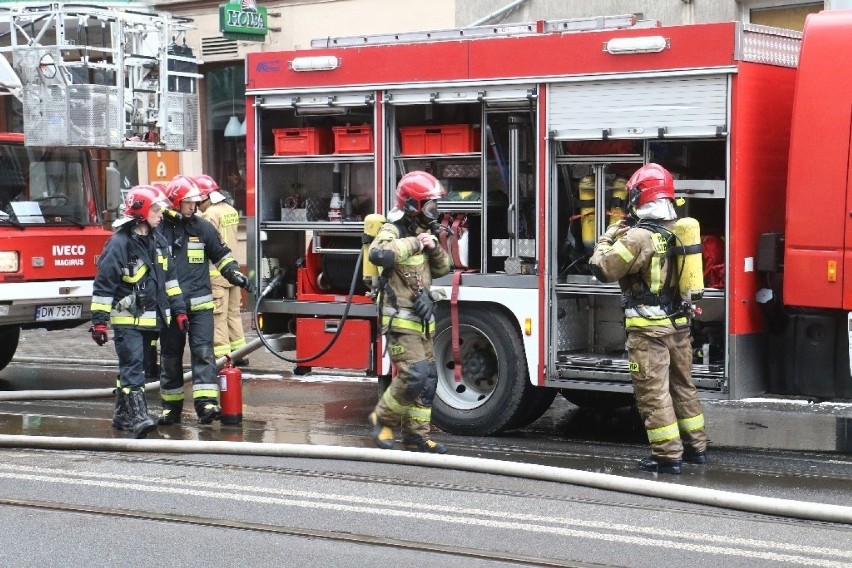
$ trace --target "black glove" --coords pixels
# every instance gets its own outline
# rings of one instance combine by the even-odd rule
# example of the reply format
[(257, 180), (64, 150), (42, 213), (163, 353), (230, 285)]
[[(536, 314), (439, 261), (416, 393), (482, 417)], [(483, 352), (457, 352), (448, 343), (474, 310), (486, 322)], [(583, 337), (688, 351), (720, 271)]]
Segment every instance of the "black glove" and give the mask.
[(244, 288), (248, 293), (253, 294), (255, 293), (255, 287), (247, 277), (238, 270), (232, 270), (222, 274), (230, 284)]
[(425, 289), (420, 289), (417, 294), (412, 307), (412, 311), (420, 318), (424, 321), (430, 321), (434, 312), (434, 302), (429, 293)]

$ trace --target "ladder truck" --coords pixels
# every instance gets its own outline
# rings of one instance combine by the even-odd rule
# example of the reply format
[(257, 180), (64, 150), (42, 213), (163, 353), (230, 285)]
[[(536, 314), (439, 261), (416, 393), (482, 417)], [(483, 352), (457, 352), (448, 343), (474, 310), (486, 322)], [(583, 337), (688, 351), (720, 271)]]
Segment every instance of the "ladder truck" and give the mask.
[[(121, 197), (116, 169), (102, 167), (109, 150), (192, 150), (197, 148), (197, 61), (182, 43), (192, 22), (153, 12), (144, 4), (43, 4), (9, 3), (0, 8), (0, 181), (0, 367), (5, 368), (14, 357), (22, 328), (64, 329), (89, 320), (92, 285), (98, 257), (111, 232), (104, 227), (104, 213), (120, 214)], [(144, 136), (145, 131), (156, 131), (156, 136)]]

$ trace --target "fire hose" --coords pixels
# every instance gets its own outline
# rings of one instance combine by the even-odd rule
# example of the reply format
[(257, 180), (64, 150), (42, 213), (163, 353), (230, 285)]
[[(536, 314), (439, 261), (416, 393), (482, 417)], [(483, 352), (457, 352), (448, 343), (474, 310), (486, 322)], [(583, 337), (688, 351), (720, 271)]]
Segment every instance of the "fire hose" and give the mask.
[(362, 248), (358, 255), (345, 306), (340, 322), (335, 333), (321, 350), (311, 356), (300, 358), (289, 358), (282, 355), (269, 344), (264, 336), (259, 320), (259, 309), (266, 296), (279, 285), (285, 274), (284, 270), (278, 269), (275, 275), (264, 289), (258, 296), (253, 315), (254, 320), (258, 335), (258, 339), (267, 349), (271, 353), (280, 359), (289, 363), (299, 364), (316, 360), (329, 351), (336, 342), (341, 334), (350, 311), (358, 278), (361, 271), (361, 266), (364, 252)]
[(626, 477), (609, 474), (549, 466), (464, 456), (438, 455), (378, 449), (299, 444), (213, 441), (158, 440), (154, 439), (109, 439), (5, 435), (0, 435), (0, 447), (62, 450), (105, 451), (211, 454), (341, 460), (448, 469), (506, 476), (575, 485), (763, 514), (835, 523), (852, 524), (852, 507), (761, 496)]

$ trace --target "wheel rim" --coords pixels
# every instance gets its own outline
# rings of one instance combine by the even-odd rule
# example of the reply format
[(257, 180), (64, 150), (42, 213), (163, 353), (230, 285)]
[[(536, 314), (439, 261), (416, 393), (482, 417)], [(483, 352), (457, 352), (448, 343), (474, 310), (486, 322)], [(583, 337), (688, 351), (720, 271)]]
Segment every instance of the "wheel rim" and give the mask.
[(449, 406), (461, 410), (469, 410), (477, 408), (486, 403), (497, 387), (499, 370), (499, 357), (493, 344), (484, 332), (472, 325), (459, 325), (459, 345), (462, 368), (461, 382), (456, 382), (454, 372), (455, 365), (452, 347), (452, 334), (449, 328), (444, 330), (435, 337), (434, 348), (438, 375), (437, 396)]

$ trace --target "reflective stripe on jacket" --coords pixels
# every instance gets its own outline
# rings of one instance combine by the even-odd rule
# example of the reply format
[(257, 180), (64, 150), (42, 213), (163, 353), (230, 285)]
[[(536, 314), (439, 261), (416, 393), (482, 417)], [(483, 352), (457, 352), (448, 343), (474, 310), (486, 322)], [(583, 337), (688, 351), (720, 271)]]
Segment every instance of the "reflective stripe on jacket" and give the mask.
[(212, 261), (219, 270), (227, 269), (238, 270), (238, 265), (232, 255), (230, 249), (224, 242), (220, 234), (212, 224), (198, 215), (187, 218), (176, 218), (165, 217), (162, 224), (163, 232), (171, 246), (172, 254), (182, 292), (188, 305), (192, 311), (214, 309), (214, 304), (209, 269)]
[(130, 327), (142, 330), (156, 329), (169, 322), (171, 314), (185, 312), (185, 305), (170, 257), (167, 243), (162, 235), (156, 230), (145, 236), (132, 233), (132, 223), (123, 226), (107, 241), (98, 262), (98, 270), (93, 284), (92, 311), (92, 322), (97, 323), (109, 322), (115, 327)]
[[(404, 333), (423, 333), (427, 331), (421, 320), (410, 311), (419, 288), (430, 291), (432, 279), (448, 274), (450, 267), (449, 255), (439, 245), (430, 250), (420, 251), (420, 245), (416, 236), (409, 234), (396, 223), (385, 223), (370, 245), (368, 253), (373, 258), (377, 254), (384, 255), (387, 263), (393, 262), (393, 267), (383, 273), (387, 276), (387, 284), (396, 296), (397, 306), (391, 305), (387, 294), (383, 294), (383, 304), (381, 325), (383, 334), (387, 329), (389, 322), (393, 331)], [(428, 326), (430, 332), (434, 327), (434, 317)], [(399, 313), (394, 311), (399, 307)], [(424, 231), (418, 228), (418, 232)]]
[[(669, 277), (670, 264), (668, 260), (666, 239), (660, 234), (643, 227), (633, 227), (628, 230), (613, 244), (599, 241), (589, 262), (596, 267), (610, 281), (618, 280), (624, 299), (641, 297), (645, 294), (659, 295), (663, 293), (665, 285)], [(633, 305), (625, 301), (625, 325), (626, 329), (656, 326), (674, 327), (671, 317), (662, 306), (642, 303)], [(679, 325), (688, 323), (686, 316), (678, 316), (675, 322)], [(673, 222), (659, 222), (665, 227), (673, 227)]]

